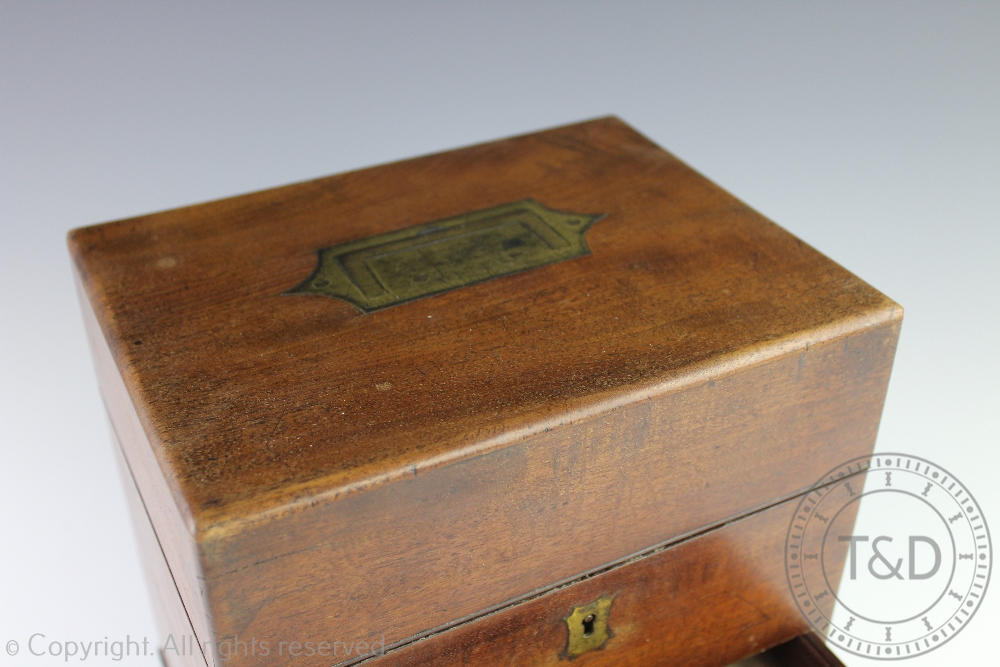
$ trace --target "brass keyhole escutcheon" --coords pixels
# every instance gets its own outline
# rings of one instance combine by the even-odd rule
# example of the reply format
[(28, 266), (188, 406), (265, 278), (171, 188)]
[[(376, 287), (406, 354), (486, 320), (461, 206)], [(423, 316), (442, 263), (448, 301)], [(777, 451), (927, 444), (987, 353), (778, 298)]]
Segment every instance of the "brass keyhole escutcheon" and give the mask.
[(586, 652), (602, 648), (613, 635), (608, 623), (610, 608), (613, 599), (609, 596), (603, 596), (594, 601), (574, 608), (570, 614), (564, 618), (568, 631), (568, 637), (566, 646), (560, 657), (571, 660)]

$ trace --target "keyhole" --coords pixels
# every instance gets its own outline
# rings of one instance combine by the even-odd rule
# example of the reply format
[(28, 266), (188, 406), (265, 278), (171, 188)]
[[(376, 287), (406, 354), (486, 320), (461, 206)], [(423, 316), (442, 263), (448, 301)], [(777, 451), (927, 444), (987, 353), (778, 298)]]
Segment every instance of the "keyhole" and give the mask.
[(583, 630), (583, 636), (587, 637), (593, 634), (594, 630), (594, 626), (596, 619), (595, 614), (589, 614), (582, 620)]

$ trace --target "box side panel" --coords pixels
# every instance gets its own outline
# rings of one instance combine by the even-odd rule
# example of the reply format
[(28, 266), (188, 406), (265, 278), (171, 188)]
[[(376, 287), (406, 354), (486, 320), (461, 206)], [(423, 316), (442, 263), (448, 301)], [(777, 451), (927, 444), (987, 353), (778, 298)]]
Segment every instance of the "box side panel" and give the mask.
[(204, 545), (207, 582), (218, 638), (251, 637), (273, 641), (380, 641), (390, 645), (434, 628), (498, 608), (642, 552), (800, 493), (831, 468), (872, 451), (900, 323), (893, 319), (760, 364), (731, 369), (686, 387), (539, 433), (517, 444), (338, 499), (317, 503), (305, 509), (216, 539)]
[[(78, 283), (81, 308), (103, 400), (127, 467), (135, 484), (141, 491), (142, 502), (163, 555), (166, 559), (195, 634), (204, 645), (212, 646), (213, 638), (207, 601), (194, 537), (187, 528), (156, 460), (141, 423), (98, 324), (91, 304)], [(215, 664), (212, 653), (207, 656), (210, 664)]]
[(127, 500), (157, 620), (159, 635), (157, 648), (166, 667), (206, 667), (207, 662), (184, 606), (175, 580), (167, 565), (162, 546), (152, 528), (148, 513), (124, 456), (119, 439), (112, 429), (112, 438), (124, 490)]

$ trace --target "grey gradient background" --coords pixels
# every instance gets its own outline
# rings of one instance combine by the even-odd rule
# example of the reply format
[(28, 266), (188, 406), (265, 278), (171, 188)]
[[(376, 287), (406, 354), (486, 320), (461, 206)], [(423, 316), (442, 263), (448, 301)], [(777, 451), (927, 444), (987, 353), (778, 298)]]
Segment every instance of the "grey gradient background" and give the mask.
[[(298, 3), (2, 2), (0, 6), (0, 582), (0, 644), (38, 632), (59, 640), (155, 635), (147, 597), (74, 294), (64, 237), (69, 228), (252, 190), (615, 112), (723, 186), (905, 305), (907, 313), (877, 449), (923, 455), (963, 479), (1000, 531), (998, 428), (998, 191), (1000, 171), (1000, 2), (759, 3), (436, 2)], [(1000, 626), (1000, 591), (992, 590), (977, 616), (958, 638), (912, 665), (987, 664)], [(0, 665), (63, 664), (61, 659), (8, 658), (0, 645)], [(850, 666), (872, 662), (847, 656)]]

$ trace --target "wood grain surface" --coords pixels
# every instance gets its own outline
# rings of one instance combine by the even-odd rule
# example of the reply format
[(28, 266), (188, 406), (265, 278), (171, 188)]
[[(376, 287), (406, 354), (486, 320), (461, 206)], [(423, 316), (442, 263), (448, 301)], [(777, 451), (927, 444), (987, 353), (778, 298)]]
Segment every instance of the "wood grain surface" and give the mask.
[[(303, 641), (376, 639), (395, 645), (517, 602), (586, 573), (798, 494), (840, 461), (872, 450), (902, 312), (891, 300), (747, 207), (614, 117), (72, 232), (69, 238), (105, 400), (193, 627), (208, 642), (244, 637)], [(320, 295), (285, 294), (315, 270), (317, 249), (527, 198), (557, 210), (604, 215), (586, 234), (589, 254), (365, 314), (346, 302)]]
[(120, 440), (112, 428), (112, 441), (128, 505), (154, 608), (160, 643), (143, 648), (159, 652), (164, 667), (204, 667), (207, 663), (202, 646), (192, 626), (173, 575), (167, 563), (163, 548), (157, 536), (131, 470), (125, 460)]
[[(599, 574), (363, 662), (359, 664), (398, 667), (414, 665), (550, 665), (646, 667), (655, 665), (716, 667), (758, 653), (809, 630), (791, 598), (784, 571), (785, 534), (797, 501), (792, 500)], [(608, 623), (614, 635), (599, 649), (582, 654), (569, 663), (560, 655), (569, 634), (564, 618), (576, 606), (603, 596), (613, 598)], [(814, 664), (802, 649), (817, 647), (797, 642), (758, 659), (764, 664), (792, 664), (803, 667)]]

